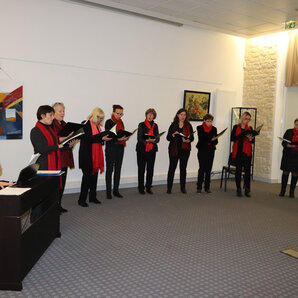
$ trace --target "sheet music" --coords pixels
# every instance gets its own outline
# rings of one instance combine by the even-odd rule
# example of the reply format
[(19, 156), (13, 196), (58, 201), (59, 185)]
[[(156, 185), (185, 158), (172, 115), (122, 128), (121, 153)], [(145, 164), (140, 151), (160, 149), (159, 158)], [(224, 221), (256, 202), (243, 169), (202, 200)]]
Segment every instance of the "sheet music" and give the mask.
[(12, 187), (7, 187), (3, 189), (0, 190), (0, 195), (14, 195), (18, 196), (26, 192), (32, 188), (18, 188), (11, 186)]
[(28, 164), (29, 165), (35, 164), (37, 160), (40, 156), (42, 154), (39, 153), (34, 154), (32, 155)]

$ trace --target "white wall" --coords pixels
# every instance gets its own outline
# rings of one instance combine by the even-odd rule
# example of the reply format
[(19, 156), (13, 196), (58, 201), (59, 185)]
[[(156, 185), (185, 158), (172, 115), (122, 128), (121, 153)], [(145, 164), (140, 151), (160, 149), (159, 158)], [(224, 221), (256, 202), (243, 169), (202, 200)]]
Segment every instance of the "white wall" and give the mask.
[(298, 87), (287, 87), (285, 109), (285, 116), (284, 123), (285, 129), (292, 128), (294, 125), (294, 120), (298, 118)]
[[(136, 17), (57, 0), (0, 0), (1, 17), (0, 22), (0, 65), (13, 80), (22, 82), (24, 86), (24, 131), (23, 140), (9, 141), (1, 141), (0, 148), (1, 158), (5, 179), (16, 179), (18, 171), (25, 166), (33, 150), (29, 139), (30, 131), (36, 121), (35, 113), (39, 105), (52, 103), (58, 100), (66, 104), (66, 121), (82, 121), (96, 105), (101, 107), (109, 118), (112, 104), (117, 103), (124, 106), (124, 122), (127, 129), (134, 129), (140, 121), (144, 121), (144, 110), (153, 106), (158, 112), (157, 122), (161, 131), (167, 129), (176, 112), (183, 104), (183, 90), (212, 91), (211, 111), (215, 111), (214, 105), (216, 101), (225, 99), (216, 90), (227, 90), (234, 93), (233, 105), (240, 105), (242, 100), (243, 63), (245, 46), (245, 40), (227, 35), (185, 27), (178, 27)], [(137, 171), (135, 150), (136, 136), (128, 142), (125, 154), (122, 175), (122, 183), (135, 183)], [(165, 180), (168, 166), (167, 142), (164, 137), (160, 142), (155, 171), (155, 180)], [(230, 102), (222, 105), (224, 110), (216, 112), (216, 122), (219, 130), (230, 123), (225, 115), (231, 109)], [(81, 171), (77, 168), (69, 173), (67, 188), (79, 188)], [(188, 169), (189, 177), (195, 176), (197, 171), (196, 149), (194, 143)], [(227, 160), (215, 159), (214, 170), (218, 171)], [(0, 79), (10, 80), (4, 72), (0, 70)], [(218, 145), (218, 156), (220, 151), (228, 145), (223, 143)], [(99, 185), (103, 185), (104, 181), (102, 175), (99, 180)], [(74, 152), (77, 167), (77, 147)]]

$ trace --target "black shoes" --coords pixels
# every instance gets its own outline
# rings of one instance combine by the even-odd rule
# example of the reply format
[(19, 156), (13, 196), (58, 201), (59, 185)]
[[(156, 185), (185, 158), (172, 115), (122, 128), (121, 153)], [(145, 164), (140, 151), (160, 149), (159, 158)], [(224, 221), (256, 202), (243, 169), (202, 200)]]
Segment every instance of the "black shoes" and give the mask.
[(181, 188), (181, 193), (186, 194), (187, 193), (185, 188)]
[(124, 197), (118, 192), (120, 191), (113, 191), (113, 194), (115, 197), (122, 198)]
[(59, 212), (61, 213), (65, 213), (69, 211), (61, 206), (59, 206)]
[(241, 189), (237, 189), (237, 195), (238, 197), (242, 197), (242, 194)]
[(154, 193), (150, 190), (152, 189), (146, 189), (146, 191), (147, 193), (152, 195)]
[(145, 195), (145, 191), (143, 190), (139, 190), (139, 193), (143, 195)]
[(99, 200), (95, 198), (96, 199), (90, 200), (89, 201), (90, 203), (99, 204), (101, 204), (101, 200), (100, 202)]
[(202, 193), (202, 189), (197, 189), (196, 193), (197, 192), (198, 193)]
[(250, 192), (250, 190), (249, 189), (245, 189), (245, 196), (247, 197), (251, 197)]
[(210, 193), (212, 193), (210, 189), (208, 189), (204, 191), (209, 194)]
[(78, 202), (78, 206), (79, 205), (83, 207), (88, 207), (89, 205), (85, 202), (79, 200)]
[(167, 192), (167, 194), (171, 194), (172, 193), (170, 189), (168, 189)]

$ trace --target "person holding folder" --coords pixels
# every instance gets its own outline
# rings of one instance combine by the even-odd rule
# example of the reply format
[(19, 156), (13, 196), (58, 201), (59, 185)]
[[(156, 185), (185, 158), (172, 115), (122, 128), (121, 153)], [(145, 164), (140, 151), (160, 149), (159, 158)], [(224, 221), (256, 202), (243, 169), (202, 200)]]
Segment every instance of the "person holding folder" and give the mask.
[(242, 169), (244, 169), (244, 180), (245, 196), (250, 197), (250, 186), (251, 168), (252, 148), (252, 144), (255, 140), (252, 134), (253, 128), (248, 125), (251, 119), (251, 114), (248, 112), (244, 112), (239, 120), (239, 124), (234, 125), (231, 134), (231, 141), (233, 142), (232, 153), (232, 163), (236, 165), (235, 179), (237, 190), (237, 196), (242, 197), (241, 184), (241, 179)]
[(146, 192), (150, 194), (154, 194), (151, 190), (153, 177), (156, 153), (158, 150), (157, 144), (159, 141), (159, 137), (157, 137), (159, 133), (158, 125), (154, 121), (157, 115), (155, 109), (151, 108), (144, 113), (146, 118), (144, 122), (139, 123), (138, 128), (138, 132), (136, 149), (137, 153), (138, 177), (138, 189), (140, 194), (145, 194), (144, 187), (144, 178), (145, 170), (147, 167), (146, 180)]
[[(68, 143), (68, 146), (64, 146), (64, 147), (60, 149), (61, 153), (61, 164), (62, 170), (64, 173), (62, 175), (62, 189), (60, 189), (60, 196), (59, 200), (60, 212), (65, 213), (63, 212), (67, 212), (67, 209), (63, 208), (61, 204), (63, 194), (65, 186), (68, 168), (73, 169), (74, 167), (74, 162), (72, 148), (75, 145), (76, 141), (72, 141)], [(55, 112), (54, 114), (53, 127), (54, 131), (58, 136), (59, 133), (67, 123), (64, 121), (65, 112), (65, 108), (64, 104), (60, 102), (57, 102), (52, 106)], [(59, 137), (59, 143), (63, 142), (66, 138), (67, 137)]]
[(38, 108), (37, 113), (37, 118), (38, 120), (34, 128), (32, 128), (30, 135), (31, 142), (33, 146), (34, 150), (34, 154), (40, 153), (40, 155), (36, 162), (40, 165), (39, 170), (61, 170), (61, 163), (60, 150), (64, 145), (59, 143), (58, 137), (52, 127), (54, 116), (55, 111), (51, 106), (47, 105), (43, 105)]
[(85, 133), (82, 138), (80, 142), (79, 155), (79, 167), (83, 173), (80, 193), (79, 197), (78, 204), (83, 207), (88, 207), (87, 200), (88, 192), (89, 194), (89, 202), (96, 204), (101, 204), (101, 202), (97, 199), (96, 195), (97, 185), (98, 171), (103, 174), (104, 170), (104, 161), (102, 145), (107, 141), (112, 140), (106, 135), (102, 137), (100, 124), (102, 125), (105, 116), (103, 110), (99, 108), (94, 108), (90, 115), (88, 117), (83, 127)]
[(169, 144), (169, 160), (170, 160), (167, 179), (167, 193), (171, 194), (175, 172), (177, 165), (179, 159), (180, 173), (180, 186), (181, 192), (185, 194), (186, 192), (185, 183), (186, 185), (186, 170), (189, 157), (191, 149), (191, 143), (194, 139), (193, 133), (193, 129), (188, 119), (188, 114), (186, 109), (182, 108), (177, 111), (173, 121), (168, 130), (167, 139), (170, 143)]
[(283, 152), (280, 169), (283, 171), (282, 176), (281, 186), (281, 190), (279, 196), (283, 197), (285, 194), (288, 181), (289, 174), (291, 171), (292, 175), (291, 180), (289, 197), (294, 198), (294, 194), (297, 182), (298, 176), (298, 117), (294, 122), (294, 128), (288, 129), (285, 133), (283, 137), (284, 141), (282, 143), (283, 148)]
[(216, 147), (218, 143), (218, 139), (216, 138), (217, 134), (217, 128), (214, 126), (212, 124), (214, 117), (210, 114), (206, 114), (203, 118), (203, 124), (197, 127), (198, 142), (196, 146), (198, 150), (198, 154), (197, 155), (199, 163), (198, 177), (197, 182), (197, 193), (202, 193), (202, 188), (203, 182), (204, 180), (204, 188), (206, 193), (211, 193), (210, 187), (211, 173), (214, 158)]
[[(113, 195), (120, 198), (124, 197), (119, 193), (119, 188), (121, 172), (122, 163), (123, 159), (124, 151), (128, 137), (124, 136), (120, 138), (114, 138), (106, 143), (105, 155), (106, 157), (106, 195), (107, 199), (112, 199), (112, 174), (114, 170), (114, 176)], [(115, 125), (117, 133), (120, 130), (124, 130), (124, 125), (121, 119), (123, 116), (123, 107), (120, 105), (113, 105), (113, 111), (110, 119), (107, 120), (105, 124), (105, 131), (112, 129)]]

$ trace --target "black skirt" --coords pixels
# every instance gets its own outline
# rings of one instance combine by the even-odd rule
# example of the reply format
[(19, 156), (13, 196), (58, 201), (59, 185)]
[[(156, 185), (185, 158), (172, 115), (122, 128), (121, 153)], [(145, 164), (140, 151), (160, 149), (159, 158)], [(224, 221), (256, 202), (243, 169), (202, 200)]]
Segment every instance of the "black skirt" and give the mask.
[(285, 148), (283, 151), (283, 155), (282, 157), (280, 169), (284, 171), (293, 172), (294, 172), (298, 173), (298, 151), (295, 151), (289, 148)]

